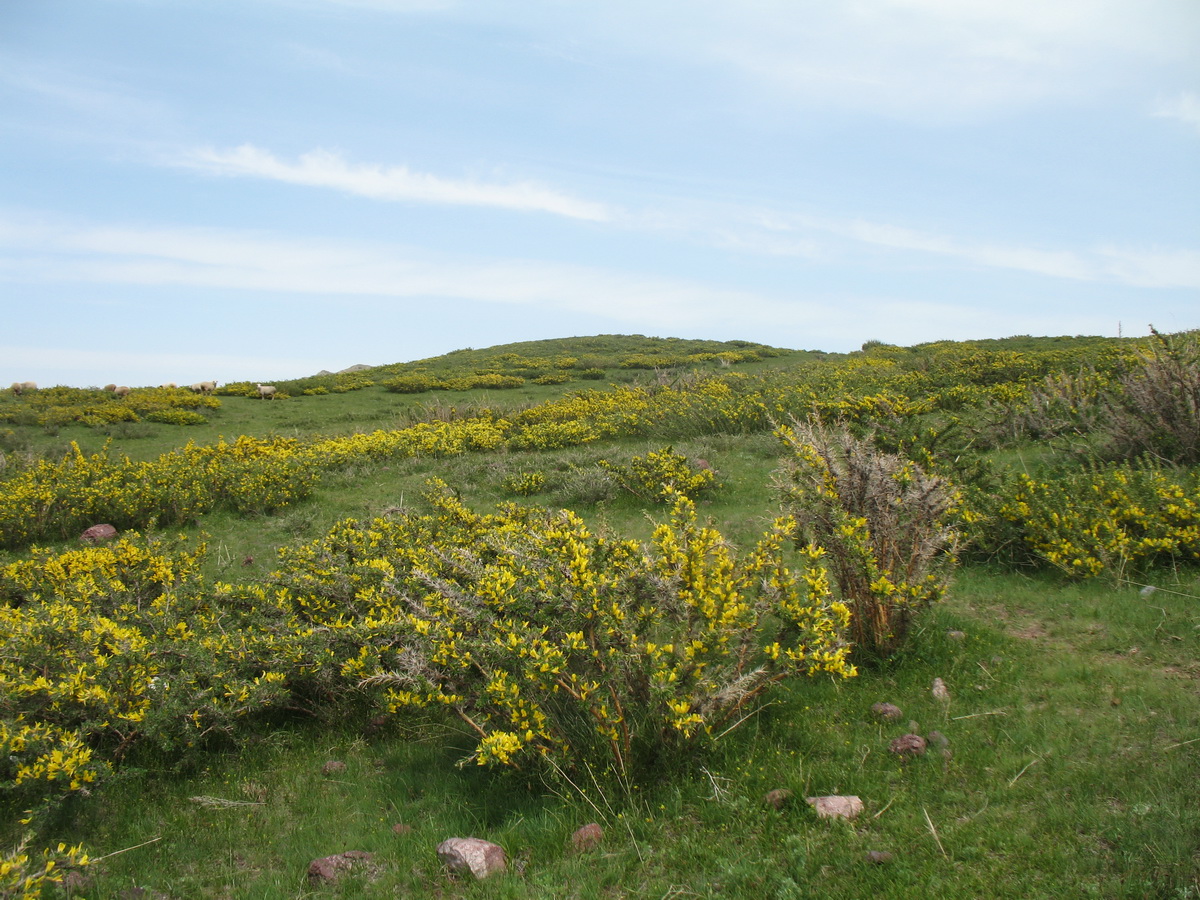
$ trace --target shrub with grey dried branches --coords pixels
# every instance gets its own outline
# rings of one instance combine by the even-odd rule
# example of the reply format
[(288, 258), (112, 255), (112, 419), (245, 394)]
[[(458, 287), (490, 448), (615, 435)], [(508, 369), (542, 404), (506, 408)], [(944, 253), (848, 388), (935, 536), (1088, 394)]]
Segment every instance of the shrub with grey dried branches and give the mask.
[(851, 633), (856, 652), (869, 658), (887, 658), (902, 645), (915, 612), (945, 596), (955, 556), (956, 529), (953, 521), (957, 494), (945, 479), (928, 473), (909, 460), (877, 450), (868, 438), (857, 438), (845, 428), (796, 422), (775, 432), (789, 452), (774, 480), (787, 510), (800, 524), (797, 541), (821, 546), (842, 599), (851, 608)]

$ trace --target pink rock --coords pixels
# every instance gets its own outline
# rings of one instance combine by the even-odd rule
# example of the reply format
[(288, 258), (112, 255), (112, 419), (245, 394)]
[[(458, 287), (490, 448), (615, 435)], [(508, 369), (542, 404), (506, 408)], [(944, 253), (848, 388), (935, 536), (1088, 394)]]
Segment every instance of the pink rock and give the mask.
[(454, 874), (470, 873), (477, 879), (481, 880), (495, 873), (506, 871), (507, 861), (503, 848), (491, 842), (475, 838), (449, 838), (437, 846), (437, 854), (440, 861)]
[(83, 532), (80, 536), (80, 540), (87, 543), (103, 543), (113, 539), (117, 536), (117, 529), (110, 524), (98, 524), (90, 527)]
[(916, 734), (907, 734), (892, 741), (889, 748), (893, 754), (903, 757), (919, 756), (926, 754), (927, 744), (926, 739)]
[(836, 818), (853, 819), (863, 811), (864, 806), (860, 798), (856, 796), (845, 796), (831, 795), (806, 798), (806, 802), (813, 807), (820, 818)]
[(309, 865), (307, 875), (309, 881), (313, 883), (330, 883), (335, 881), (344, 873), (358, 864), (369, 863), (373, 854), (361, 851), (349, 851), (344, 853), (313, 860)]
[(591, 823), (580, 828), (572, 834), (571, 841), (574, 852), (584, 852), (594, 849), (603, 842), (603, 828), (598, 823)]

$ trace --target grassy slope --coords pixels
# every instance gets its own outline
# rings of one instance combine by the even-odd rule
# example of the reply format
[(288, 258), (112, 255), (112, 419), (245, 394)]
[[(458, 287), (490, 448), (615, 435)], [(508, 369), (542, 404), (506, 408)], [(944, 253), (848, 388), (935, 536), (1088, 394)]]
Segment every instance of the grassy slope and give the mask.
[[(1194, 800), (1200, 714), (1200, 587), (1193, 573), (1161, 574), (1159, 592), (1148, 598), (1110, 584), (1063, 585), (1057, 580), (972, 569), (962, 571), (950, 601), (926, 615), (907, 655), (884, 671), (865, 671), (854, 682), (796, 684), (722, 740), (714, 756), (644, 792), (601, 796), (594, 787), (560, 796), (515, 775), (454, 767), (468, 745), (451, 732), (438, 741), (400, 719), (373, 733), (354, 722), (282, 727), (186, 776), (144, 771), (102, 789), (59, 833), (100, 855), (155, 841), (100, 863), (86, 896), (116, 897), (136, 886), (170, 897), (289, 897), (307, 895), (304, 874), (309, 859), (353, 849), (374, 851), (377, 869), (320, 892), (328, 896), (382, 897), (400, 894), (496, 897), (883, 897), (936, 894), (954, 897), (1200, 897), (1200, 813)], [(662, 445), (640, 440), (548, 453), (490, 454), (365, 466), (327, 478), (315, 501), (271, 519), (206, 518), (211, 570), (225, 579), (260, 575), (270, 568), (274, 547), (314, 537), (339, 517), (375, 515), (389, 506), (412, 503), (429, 474), (444, 477), (480, 509), (504, 498), (502, 476), (513, 471), (561, 471)], [(115, 448), (148, 457), (187, 437), (206, 442), (212, 433), (307, 434), (386, 427), (407, 415), (405, 404), (534, 403), (564, 388), (526, 388), (527, 395), (402, 397), (373, 388), (275, 403), (228, 398), (207, 431), (160, 426)], [(714, 437), (678, 441), (676, 450), (710, 460), (726, 486), (701, 508), (737, 543), (745, 545), (774, 510), (767, 480), (778, 453), (769, 437)], [(445, 837), (469, 834), (497, 841), (525, 865), (522, 873), (479, 885), (452, 883), (439, 871), (433, 848)], [(863, 798), (867, 811), (855, 824), (817, 822), (798, 801), (778, 811), (763, 805), (762, 794), (777, 787), (802, 795), (851, 792)], [(615, 497), (598, 504), (577, 504), (592, 526), (643, 537), (649, 528), (646, 512), (632, 499)], [(937, 752), (903, 764), (888, 753), (888, 743), (912, 724), (923, 734), (937, 729), (949, 738), (949, 759)], [(565, 851), (570, 832), (588, 821), (602, 821), (608, 836), (601, 852), (581, 857)], [(884, 725), (871, 718), (870, 706), (883, 699), (903, 707), (903, 721)], [(933, 677), (945, 678), (953, 697), (945, 707), (929, 695)], [(554, 485), (530, 501), (555, 505), (571, 498)], [(867, 850), (889, 850), (896, 859), (881, 867), (864, 862)], [(199, 795), (255, 805), (210, 806), (188, 799)], [(345, 771), (323, 776), (321, 766), (330, 758), (346, 762)]]

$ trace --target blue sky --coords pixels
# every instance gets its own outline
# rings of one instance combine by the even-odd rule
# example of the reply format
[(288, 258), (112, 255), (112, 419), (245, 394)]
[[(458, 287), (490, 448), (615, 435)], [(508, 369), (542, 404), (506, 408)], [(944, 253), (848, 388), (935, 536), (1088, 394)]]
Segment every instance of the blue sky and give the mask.
[(1200, 11), (1197, 0), (640, 0), (521, 0), (0, 0), (0, 379), (81, 385), (284, 379), (360, 363), (383, 364), (513, 341), (605, 333), (753, 340), (791, 348), (848, 351), (872, 339), (901, 344), (1031, 334), (1132, 334), (1200, 328)]

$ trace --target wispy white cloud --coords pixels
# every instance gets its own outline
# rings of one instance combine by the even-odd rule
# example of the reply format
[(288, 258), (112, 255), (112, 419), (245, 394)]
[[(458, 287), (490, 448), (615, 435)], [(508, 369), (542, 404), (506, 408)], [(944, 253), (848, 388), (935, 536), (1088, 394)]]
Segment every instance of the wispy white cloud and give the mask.
[[(1150, 68), (1183, 64), (1194, 55), (1194, 36), (1200, 20), (1194, 5), (1172, 0), (1143, 0), (1135, 5), (1119, 0), (1047, 3), (1043, 0), (863, 0), (842, 3), (807, 0), (751, 0), (733, 5), (725, 0), (667, 0), (653, 4), (623, 0), (612, 0), (594, 8), (587, 31), (593, 43), (615, 45), (645, 55), (715, 68), (740, 75), (760, 101), (764, 94), (809, 105), (933, 121), (1023, 107), (1053, 98), (1092, 95), (1126, 84)], [(548, 21), (555, 22), (554, 4), (544, 3)]]
[(248, 143), (231, 150), (200, 148), (186, 152), (170, 161), (176, 165), (198, 169), (215, 175), (249, 177), (341, 191), (377, 200), (499, 208), (523, 212), (539, 212), (592, 221), (604, 221), (610, 217), (611, 211), (602, 204), (577, 198), (533, 182), (491, 183), (468, 179), (455, 179), (414, 171), (403, 165), (387, 166), (348, 163), (340, 154), (320, 149), (302, 155), (293, 163)]
[(685, 214), (672, 215), (660, 209), (654, 215), (632, 220), (635, 227), (684, 235), (687, 239), (742, 253), (792, 257), (818, 263), (848, 263), (868, 252), (890, 252), (890, 264), (901, 269), (914, 260), (933, 257), (972, 267), (1020, 272), (1057, 279), (1160, 288), (1190, 288), (1200, 286), (1200, 251), (1184, 248), (1150, 248), (1104, 244), (1072, 249), (1048, 248), (957, 236), (882, 222), (745, 207), (713, 205), (705, 209), (691, 204)]
[(0, 215), (0, 280), (34, 283), (74, 282), (160, 286), (181, 286), (261, 291), (280, 295), (460, 299), (534, 309), (566, 310), (624, 321), (631, 325), (671, 329), (700, 328), (750, 317), (793, 321), (806, 314), (802, 307), (747, 290), (724, 289), (696, 282), (588, 266), (518, 260), (439, 255), (403, 246), (279, 239), (257, 233), (181, 228), (149, 229), (78, 226)]
[(1173, 98), (1159, 100), (1152, 109), (1152, 116), (1175, 119), (1189, 126), (1200, 134), (1200, 96), (1189, 92), (1182, 92)]

